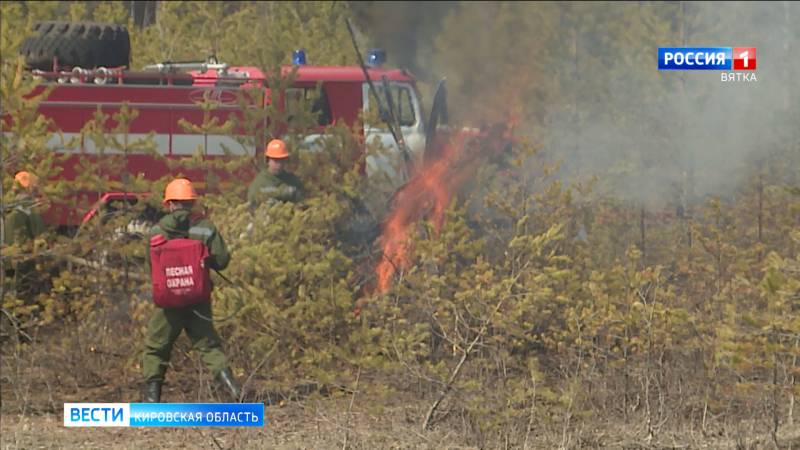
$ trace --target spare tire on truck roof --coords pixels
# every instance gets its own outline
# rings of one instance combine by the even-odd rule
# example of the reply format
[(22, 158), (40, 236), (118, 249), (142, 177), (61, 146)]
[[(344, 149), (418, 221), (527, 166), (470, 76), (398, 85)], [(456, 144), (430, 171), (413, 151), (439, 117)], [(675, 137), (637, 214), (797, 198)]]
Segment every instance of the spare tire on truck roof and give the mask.
[(53, 69), (53, 59), (57, 58), (59, 66), (79, 67), (89, 69), (100, 67), (128, 67), (130, 62), (130, 40), (128, 30), (123, 26), (112, 24), (84, 22), (44, 21), (36, 23), (33, 28), (35, 35), (25, 39), (20, 52), (25, 58), (26, 65), (30, 68), (48, 71)]

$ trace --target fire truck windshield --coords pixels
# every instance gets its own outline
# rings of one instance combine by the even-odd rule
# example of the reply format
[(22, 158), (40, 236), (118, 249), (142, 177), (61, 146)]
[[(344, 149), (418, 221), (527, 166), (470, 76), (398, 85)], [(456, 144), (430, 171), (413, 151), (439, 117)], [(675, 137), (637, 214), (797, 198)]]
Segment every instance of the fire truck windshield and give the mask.
[[(417, 123), (417, 119), (422, 115), (418, 113), (418, 107), (419, 103), (416, 99), (415, 92), (410, 85), (403, 83), (392, 83), (390, 86), (390, 93), (392, 98), (393, 112), (394, 116), (402, 127), (414, 127)], [(387, 109), (389, 104), (384, 87), (376, 83), (375, 88), (377, 94), (383, 107)], [(364, 108), (368, 111), (378, 111), (379, 109), (375, 102), (374, 96), (369, 95), (369, 105)], [(374, 125), (379, 128), (386, 128), (386, 123), (379, 123)]]

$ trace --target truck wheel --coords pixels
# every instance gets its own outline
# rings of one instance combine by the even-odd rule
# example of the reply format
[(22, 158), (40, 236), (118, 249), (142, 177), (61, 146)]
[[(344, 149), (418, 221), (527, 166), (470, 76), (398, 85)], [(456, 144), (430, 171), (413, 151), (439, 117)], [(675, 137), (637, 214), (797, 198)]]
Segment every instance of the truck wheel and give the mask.
[(73, 23), (58, 21), (37, 22), (33, 28), (34, 36), (26, 38), (21, 47), (21, 53), (25, 58), (28, 68), (49, 71), (53, 66), (53, 58), (58, 58), (58, 65), (92, 69), (98, 67), (113, 67), (128, 66), (130, 61), (130, 39), (127, 29), (121, 25), (86, 22)]

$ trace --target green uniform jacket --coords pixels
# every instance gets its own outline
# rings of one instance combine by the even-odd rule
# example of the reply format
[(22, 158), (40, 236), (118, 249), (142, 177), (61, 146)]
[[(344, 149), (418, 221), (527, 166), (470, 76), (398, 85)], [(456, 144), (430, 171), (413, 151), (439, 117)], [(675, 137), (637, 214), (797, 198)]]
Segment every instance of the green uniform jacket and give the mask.
[[(151, 230), (150, 237), (160, 234), (168, 239), (187, 238), (202, 241), (209, 250), (210, 256), (208, 263), (210, 269), (223, 270), (229, 265), (230, 256), (223, 239), (214, 225), (206, 219), (192, 220), (191, 211), (179, 209), (162, 218)], [(148, 270), (150, 265), (149, 238), (147, 242), (146, 259)]]
[(303, 188), (302, 183), (298, 177), (289, 172), (282, 172), (276, 175), (271, 174), (268, 170), (262, 170), (253, 181), (249, 187), (248, 192), (248, 203), (253, 207), (257, 207), (259, 204), (269, 200), (275, 200), (285, 202), (298, 202), (302, 199), (303, 193)]
[(5, 230), (4, 243), (9, 246), (15, 244), (22, 246), (30, 243), (39, 235), (43, 233), (45, 227), (42, 216), (33, 207), (33, 199), (27, 195), (22, 194), (16, 196), (13, 201), (16, 205), (8, 214), (5, 220)]

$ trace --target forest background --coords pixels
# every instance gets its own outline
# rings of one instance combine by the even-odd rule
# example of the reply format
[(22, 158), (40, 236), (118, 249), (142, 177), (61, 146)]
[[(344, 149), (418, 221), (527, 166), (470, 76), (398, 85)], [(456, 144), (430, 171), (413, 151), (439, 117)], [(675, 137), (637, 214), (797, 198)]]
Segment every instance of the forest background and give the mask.
[[(328, 447), (443, 446), (570, 448), (581, 446), (700, 446), (750, 448), (800, 446), (796, 403), (800, 390), (800, 149), (797, 83), (800, 5), (792, 2), (717, 3), (327, 2), (170, 2), (3, 2), (0, 11), (2, 110), (20, 119), (2, 137), (3, 187), (7, 193), (18, 167), (56, 179), (53, 150), (46, 148), (55, 131), (36, 115), (36, 100), (23, 100), (37, 82), (22, 76), (16, 54), (35, 20), (90, 20), (128, 25), (131, 35), (132, 68), (168, 60), (193, 60), (212, 54), (230, 64), (269, 68), (289, 63), (292, 50), (304, 47), (312, 64), (356, 64), (344, 19), (353, 18), (362, 48), (385, 47), (390, 65), (407, 67), (418, 76), (427, 109), (436, 80), (446, 76), (452, 123), (471, 126), (494, 122), (513, 123), (517, 143), (509, 154), (486, 161), (451, 201), (442, 227), (423, 219), (414, 229), (407, 266), (386, 294), (366, 290), (377, 257), (373, 249), (342, 241), (340, 227), (353, 213), (341, 199), (367, 189), (345, 157), (357, 137), (347, 128), (330, 127), (325, 152), (297, 157), (298, 173), (310, 182), (310, 198), (302, 205), (263, 206), (251, 213), (243, 205), (244, 186), (203, 200), (234, 255), (227, 273), (236, 287), (219, 280), (214, 302), (217, 324), (238, 377), (275, 418), (294, 407), (292, 420), (317, 423), (316, 437), (298, 434), (294, 445)], [(112, 221), (71, 237), (51, 235), (40, 270), (53, 273), (52, 285), (31, 306), (5, 294), (1, 373), (3, 441), (19, 444), (42, 437), (9, 426), (40, 415), (59, 419), (63, 401), (138, 401), (139, 351), (151, 307), (146, 286), (136, 279), (141, 242), (118, 243), (112, 231), (123, 222)], [(750, 46), (758, 48), (758, 82), (722, 83), (718, 73), (662, 73), (655, 70), (657, 46)], [(217, 398), (200, 361), (182, 336), (173, 355), (165, 396), (171, 401), (202, 401)], [(78, 185), (45, 184), (43, 194), (52, 202), (88, 185), (99, 191), (114, 186), (107, 176), (120, 161), (111, 157), (100, 166), (88, 166)], [(142, 112), (125, 111), (110, 124), (100, 116), (84, 131), (97, 141), (124, 128)], [(108, 272), (63, 263), (65, 255), (119, 261), (123, 270)], [(261, 436), (204, 434), (217, 446), (254, 445)], [(119, 152), (152, 151), (153, 143), (147, 138), (133, 142), (103, 141)], [(125, 188), (159, 193), (168, 179), (154, 185), (130, 174)], [(18, 249), (3, 247), (3, 258), (24, 257)], [(319, 437), (320, 422), (331, 430)]]

